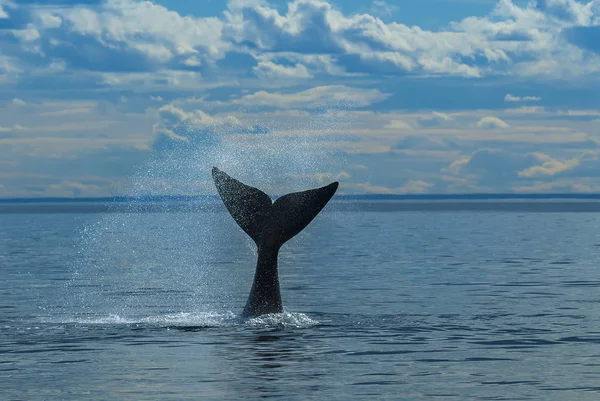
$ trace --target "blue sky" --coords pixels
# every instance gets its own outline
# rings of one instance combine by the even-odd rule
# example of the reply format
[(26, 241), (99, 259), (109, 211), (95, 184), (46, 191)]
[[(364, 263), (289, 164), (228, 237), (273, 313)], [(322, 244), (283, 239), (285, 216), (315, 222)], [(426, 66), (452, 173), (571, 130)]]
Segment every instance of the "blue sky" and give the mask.
[(186, 1), (82, 0), (0, 0), (0, 197), (95, 196), (140, 193), (213, 194), (209, 168), (215, 165), (274, 194), (340, 179), (340, 193), (600, 192), (600, 1), (552, 0), (526, 1), (455, 0), (373, 1), (278, 0)]

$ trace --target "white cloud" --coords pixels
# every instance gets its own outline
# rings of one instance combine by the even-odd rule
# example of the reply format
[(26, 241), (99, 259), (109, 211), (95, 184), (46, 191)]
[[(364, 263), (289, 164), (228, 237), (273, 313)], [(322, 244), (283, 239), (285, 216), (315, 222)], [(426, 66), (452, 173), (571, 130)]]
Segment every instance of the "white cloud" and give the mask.
[(168, 103), (158, 110), (158, 121), (153, 128), (154, 133), (158, 135), (155, 141), (155, 148), (159, 150), (165, 148), (170, 148), (174, 146), (198, 147), (202, 148), (216, 144), (219, 136), (235, 134), (265, 134), (270, 131), (264, 126), (245, 124), (236, 117), (231, 115), (223, 117), (214, 117), (200, 110), (187, 111)]
[(581, 163), (590, 158), (595, 158), (594, 154), (585, 151), (584, 153), (576, 157), (570, 159), (564, 160), (555, 159), (543, 153), (534, 153), (535, 157), (537, 157), (542, 164), (540, 165), (535, 165), (518, 172), (519, 177), (528, 177), (553, 176), (579, 166)]
[(507, 113), (522, 114), (537, 114), (541, 113), (545, 111), (544, 107), (538, 106), (522, 106), (522, 107), (510, 109), (506, 109), (503, 111)]
[(575, 0), (538, 0), (535, 4), (536, 9), (541, 11), (553, 18), (579, 25), (588, 25), (592, 23), (594, 19), (594, 1), (590, 1), (587, 3), (580, 3)]
[(385, 128), (398, 130), (397, 129), (401, 130), (412, 129), (411, 125), (402, 120), (398, 119), (392, 119), (385, 127)]
[(50, 197), (96, 197), (104, 195), (104, 190), (101, 186), (94, 184), (85, 184), (80, 182), (65, 180), (59, 183), (47, 185), (43, 191), (37, 195), (39, 196)]
[(548, 182), (541, 181), (528, 185), (521, 185), (511, 188), (518, 193), (563, 193), (567, 192), (584, 193), (596, 193), (600, 192), (600, 182), (586, 182), (589, 180), (583, 180), (573, 179), (571, 180), (559, 180)]
[(355, 107), (364, 107), (383, 100), (390, 96), (375, 89), (354, 88), (341, 85), (330, 85), (316, 87), (295, 93), (287, 93), (260, 91), (242, 97), (229, 102), (232, 104), (253, 107), (297, 108), (313, 108), (349, 105)]
[(514, 96), (510, 94), (506, 94), (506, 95), (503, 101), (508, 102), (537, 101), (541, 101), (541, 97), (531, 96)]
[(397, 6), (390, 4), (385, 1), (379, 0), (374, 0), (372, 5), (370, 9), (371, 14), (378, 16), (390, 18), (395, 12), (399, 10)]
[(422, 180), (407, 180), (403, 186), (392, 188), (384, 186), (378, 185), (373, 185), (369, 183), (359, 183), (354, 185), (359, 189), (368, 193), (381, 194), (413, 194), (426, 193), (433, 184)]
[(428, 116), (424, 116), (419, 118), (419, 124), (423, 127), (431, 127), (438, 126), (453, 119), (450, 115), (442, 112), (434, 111)]
[(269, 61), (261, 61), (253, 69), (256, 75), (268, 79), (304, 79), (311, 78), (314, 76), (308, 71), (307, 67), (301, 64), (297, 64), (289, 67), (276, 64)]
[(345, 171), (340, 171), (340, 172), (336, 174), (332, 173), (316, 173), (313, 175), (317, 182), (321, 184), (327, 183), (329, 182), (343, 180), (347, 180), (351, 178), (352, 176), (348, 173)]
[[(396, 22), (385, 22), (371, 14), (345, 14), (325, 0), (293, 0), (284, 12), (264, 1), (231, 1), (224, 16), (200, 18), (181, 15), (160, 5), (130, 0), (109, 0), (96, 5), (79, 4), (76, 8), (50, 4), (43, 7), (19, 5), (22, 16), (27, 11), (32, 20), (11, 32), (21, 43), (21, 48), (10, 46), (11, 54), (24, 68), (23, 73), (39, 70), (42, 64), (61, 70), (89, 71), (102, 76), (102, 81), (117, 86), (130, 80), (120, 77), (125, 74), (152, 73), (158, 82), (173, 71), (196, 72), (192, 79), (219, 78), (223, 72), (222, 63), (228, 66), (228, 74), (244, 76), (251, 70), (261, 80), (289, 80), (313, 78), (322, 74), (344, 77), (385, 74), (396, 75), (482, 77), (492, 75), (532, 75), (571, 78), (600, 71), (600, 50), (589, 44), (595, 36), (594, 27), (600, 19), (600, 8), (595, 2), (583, 3), (573, 0), (546, 0), (519, 6), (508, 0), (501, 0), (490, 16), (470, 17), (451, 24), (451, 29), (432, 31)], [(540, 101), (536, 96), (516, 96), (508, 94), (505, 101)], [(173, 79), (165, 83), (183, 88), (189, 86), (189, 81)], [(572, 37), (568, 33), (571, 28), (591, 28)], [(228, 55), (243, 55), (244, 62), (227, 61)], [(389, 17), (386, 3), (379, 2), (377, 9)]]
[(496, 186), (501, 188), (509, 183), (516, 181), (519, 177), (518, 172), (537, 164), (539, 160), (537, 156), (533, 154), (521, 154), (499, 149), (492, 149), (485, 148), (477, 150), (468, 156), (462, 156), (453, 162), (445, 171), (465, 177), (475, 177), (479, 183)]
[(16, 125), (6, 127), (0, 126), (0, 133), (3, 132), (11, 132), (24, 131), (25, 129), (24, 127), (18, 124), (14, 124)]
[(202, 18), (184, 17), (162, 6), (147, 2), (136, 2), (124, 0), (109, 0), (101, 5), (99, 12), (92, 8), (77, 7), (73, 8), (56, 8), (52, 10), (42, 9), (39, 13), (61, 18), (71, 32), (95, 38), (100, 42), (110, 43), (112, 41), (119, 42), (139, 51), (160, 62), (168, 61), (176, 55), (190, 55), (199, 54), (199, 50), (203, 49), (202, 55), (209, 58), (217, 58), (222, 56), (225, 44), (220, 40), (223, 24), (218, 18)]
[(487, 116), (482, 118), (476, 123), (477, 127), (489, 129), (493, 129), (502, 128), (500, 129), (508, 128), (510, 124), (508, 124), (499, 118), (492, 116)]
[[(594, 188), (595, 183), (578, 180), (596, 175), (597, 103), (589, 94), (598, 84), (597, 75), (600, 71), (600, 49), (595, 39), (600, 31), (600, 2), (579, 0), (500, 1), (489, 15), (472, 16), (435, 30), (408, 24), (408, 17), (386, 10), (387, 2), (370, 3), (351, 14), (325, 0), (265, 1), (232, 1), (224, 14), (201, 18), (183, 15), (151, 2), (116, 0), (97, 2), (49, 2), (45, 5), (0, 0), (1, 23), (15, 27), (0, 35), (0, 83), (8, 108), (1, 112), (2, 167), (12, 154), (59, 158), (74, 157), (85, 168), (84, 152), (106, 148), (117, 142), (141, 149), (145, 146), (159, 152), (168, 146), (196, 147), (217, 145), (239, 149), (261, 159), (266, 154), (272, 166), (285, 164), (299, 148), (305, 157), (331, 152), (348, 162), (334, 167), (311, 162), (303, 176), (313, 180), (339, 178), (363, 185), (363, 189), (395, 193), (463, 189), (509, 190), (574, 177), (563, 189)], [(43, 98), (96, 99), (94, 104), (48, 105)], [(38, 159), (9, 159), (14, 168), (48, 168)], [(326, 133), (287, 147), (300, 133), (312, 129)], [(71, 192), (80, 179), (61, 179), (53, 183)], [(368, 184), (371, 174), (378, 175), (378, 186)], [(503, 92), (507, 108), (497, 107)], [(326, 108), (340, 109), (344, 112), (334, 116)], [(332, 130), (334, 119), (346, 125)], [(255, 123), (268, 121), (271, 131)], [(79, 170), (73, 163), (64, 174)], [(380, 17), (368, 7), (376, 3)], [(228, 162), (245, 167), (232, 156)], [(544, 97), (545, 109), (535, 105)], [(111, 167), (105, 160), (97, 165)], [(391, 21), (398, 14), (403, 20)]]

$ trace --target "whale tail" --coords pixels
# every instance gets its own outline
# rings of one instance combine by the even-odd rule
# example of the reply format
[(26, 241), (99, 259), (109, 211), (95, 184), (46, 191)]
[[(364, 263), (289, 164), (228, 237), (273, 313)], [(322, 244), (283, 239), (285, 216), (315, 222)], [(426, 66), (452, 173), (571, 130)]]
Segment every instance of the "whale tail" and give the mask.
[(273, 203), (268, 195), (256, 188), (247, 185), (231, 177), (214, 166), (212, 172), (213, 179), (219, 194), (229, 212), (241, 228), (253, 239), (257, 246), (268, 245), (278, 248), (303, 230), (325, 206), (337, 190), (339, 183), (335, 182), (323, 187), (300, 192), (290, 193), (279, 198)]

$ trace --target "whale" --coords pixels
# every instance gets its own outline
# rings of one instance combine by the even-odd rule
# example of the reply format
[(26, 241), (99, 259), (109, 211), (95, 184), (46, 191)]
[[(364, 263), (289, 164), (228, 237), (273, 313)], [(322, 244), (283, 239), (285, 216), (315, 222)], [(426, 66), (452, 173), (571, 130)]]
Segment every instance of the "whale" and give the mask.
[(226, 208), (235, 221), (256, 245), (258, 254), (254, 278), (250, 293), (242, 314), (245, 317), (254, 317), (262, 315), (283, 312), (278, 273), (278, 256), (281, 246), (302, 231), (319, 213), (334, 195), (339, 185), (337, 181), (325, 186), (300, 192), (289, 193), (278, 198), (274, 201), (265, 193), (258, 189), (240, 182), (213, 166), (212, 173), (213, 181)]

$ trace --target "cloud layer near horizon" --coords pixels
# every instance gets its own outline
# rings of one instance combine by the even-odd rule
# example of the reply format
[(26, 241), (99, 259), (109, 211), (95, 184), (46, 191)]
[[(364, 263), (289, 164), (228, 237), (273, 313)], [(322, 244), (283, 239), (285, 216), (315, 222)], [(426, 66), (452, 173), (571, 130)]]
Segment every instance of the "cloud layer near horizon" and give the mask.
[(304, 186), (340, 178), (343, 193), (584, 192), (600, 190), (598, 152), (600, 48), (596, 40), (600, 31), (600, 1), (542, 0), (524, 5), (501, 0), (484, 15), (473, 15), (429, 31), (402, 19), (399, 11), (383, 19), (364, 12), (352, 12), (324, 0), (294, 0), (281, 7), (258, 0), (234, 0), (213, 16), (187, 16), (158, 4), (131, 0), (20, 2), (0, 0), (0, 196), (100, 196), (131, 191), (195, 193), (210, 192), (209, 163), (222, 163), (251, 181), (253, 175), (271, 183), (273, 192), (294, 189), (293, 178)]

